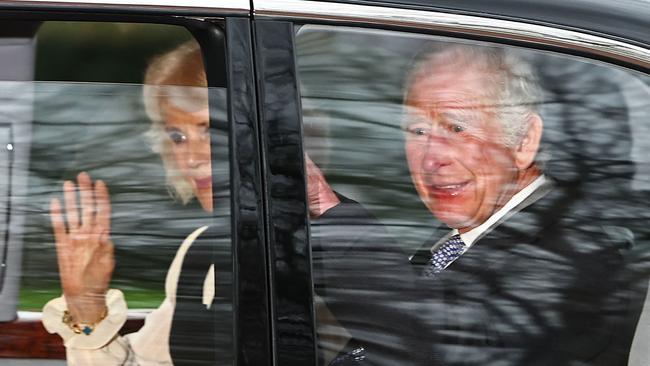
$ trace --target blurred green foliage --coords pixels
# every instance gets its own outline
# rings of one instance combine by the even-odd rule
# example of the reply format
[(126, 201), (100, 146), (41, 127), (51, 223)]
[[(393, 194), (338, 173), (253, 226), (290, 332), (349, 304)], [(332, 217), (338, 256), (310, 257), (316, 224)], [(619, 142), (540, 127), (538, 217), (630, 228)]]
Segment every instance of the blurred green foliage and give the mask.
[(191, 34), (183, 27), (171, 25), (125, 23), (79, 22), (44, 22), (37, 33), (36, 81), (69, 81), (135, 83), (140, 83), (148, 61), (155, 55), (162, 53), (191, 38)]
[[(29, 311), (40, 311), (45, 303), (52, 299), (61, 295), (60, 289), (55, 287), (47, 288), (36, 287), (32, 288), (22, 286), (20, 297), (20, 310)], [(164, 298), (164, 292), (157, 289), (136, 288), (134, 289), (122, 289), (130, 308), (135, 309), (150, 309), (157, 308)]]

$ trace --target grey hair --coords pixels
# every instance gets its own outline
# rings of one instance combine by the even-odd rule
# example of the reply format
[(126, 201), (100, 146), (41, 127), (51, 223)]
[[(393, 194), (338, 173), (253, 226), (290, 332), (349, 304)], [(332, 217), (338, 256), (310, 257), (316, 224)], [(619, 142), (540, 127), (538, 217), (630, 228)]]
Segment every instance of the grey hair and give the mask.
[(171, 102), (177, 107), (187, 111), (197, 110), (208, 105), (207, 81), (203, 64), (201, 51), (200, 47), (196, 41), (192, 40), (182, 44), (168, 52), (154, 58), (149, 64), (145, 73), (143, 89), (143, 101), (146, 113), (152, 122), (147, 134), (152, 150), (160, 155), (165, 169), (167, 186), (171, 196), (185, 204), (189, 202), (194, 196), (192, 185), (182, 174), (177, 165), (172, 152), (172, 143), (165, 130), (165, 124), (162, 114), (161, 106), (164, 101)]
[(539, 113), (538, 106), (541, 100), (541, 92), (537, 76), (532, 65), (513, 50), (508, 48), (452, 43), (439, 42), (423, 50), (416, 58), (407, 79), (405, 90), (406, 94), (417, 78), (431, 74), (434, 67), (441, 65), (451, 65), (461, 69), (472, 68), (487, 72), (487, 79), (493, 87), (485, 91), (494, 103), (495, 111), (504, 131), (504, 145), (512, 147), (520, 143), (529, 128), (531, 117)]

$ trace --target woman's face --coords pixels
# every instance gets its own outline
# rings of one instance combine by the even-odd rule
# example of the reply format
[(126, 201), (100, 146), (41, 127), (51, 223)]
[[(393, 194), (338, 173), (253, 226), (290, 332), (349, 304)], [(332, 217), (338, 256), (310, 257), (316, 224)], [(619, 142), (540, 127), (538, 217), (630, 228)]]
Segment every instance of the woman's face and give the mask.
[(173, 157), (181, 174), (191, 185), (194, 193), (204, 210), (210, 213), (213, 209), (211, 163), (209, 123), (209, 113), (207, 108), (189, 112), (180, 108), (169, 102), (162, 102), (162, 115), (165, 122), (165, 130), (171, 142)]

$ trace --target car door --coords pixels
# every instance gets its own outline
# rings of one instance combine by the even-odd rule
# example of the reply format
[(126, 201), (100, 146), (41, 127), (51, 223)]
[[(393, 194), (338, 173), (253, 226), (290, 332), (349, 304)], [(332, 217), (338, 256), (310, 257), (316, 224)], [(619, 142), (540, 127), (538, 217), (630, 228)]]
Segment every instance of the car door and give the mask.
[[(511, 1), (473, 2), (336, 2), (255, 0), (253, 6), (256, 59), (270, 257), (271, 298), (275, 363), (282, 365), (412, 364), (487, 365), (553, 364), (642, 364), (646, 361), (648, 268), (646, 152), (650, 54), (647, 38), (648, 5), (640, 1), (614, 7), (596, 2), (541, 2), (524, 6)], [(439, 212), (418, 182), (422, 177), (410, 140), (427, 130), (414, 127), (407, 101), (412, 86), (429, 75), (423, 71), (432, 52), (444, 46), (504, 54), (515, 75), (530, 75), (530, 91), (518, 91), (529, 96), (493, 108), (530, 106), (543, 122), (541, 146), (534, 156), (546, 180), (568, 195), (510, 229), (513, 233), (537, 235), (535, 240), (509, 250), (486, 251), (478, 238), (442, 283), (422, 279), (438, 238), (453, 234), (445, 223), (453, 213), (453, 206)], [(479, 135), (461, 145), (448, 145), (453, 133), (465, 134), (476, 114), (460, 119), (427, 154), (442, 167), (468, 162)], [(612, 256), (581, 263), (586, 257), (609, 250)], [(446, 59), (447, 65), (471, 65), (471, 56), (460, 60)], [(496, 157), (486, 148), (477, 151), (486, 162)], [(469, 272), (460, 264), (472, 262), (480, 266)], [(499, 231), (492, 227), (481, 232), (486, 236)], [(472, 174), (490, 165), (477, 165)]]
[[(81, 188), (83, 179), (105, 182), (112, 211), (107, 231), (116, 253), (111, 288), (123, 290), (129, 315), (119, 334), (136, 333), (147, 319), (148, 334), (131, 339), (131, 347), (144, 347), (143, 359), (165, 361), (175, 352), (169, 322), (179, 314), (183, 273), (191, 273), (205, 258), (214, 270), (189, 283), (205, 283), (199, 312), (183, 315), (189, 323), (213, 329), (209, 337), (201, 336), (195, 328), (180, 329), (182, 360), (199, 365), (214, 357), (219, 364), (259, 365), (270, 364), (271, 341), (268, 336), (269, 329), (261, 185), (248, 2), (129, 2), (10, 1), (0, 4), (0, 52), (2, 95), (1, 221), (0, 272), (0, 364), (65, 364), (66, 353), (60, 334), (68, 334), (68, 345), (87, 342), (100, 325), (91, 324), (87, 331), (57, 312), (42, 311), (43, 307), (62, 294), (59, 270), (53, 225), (59, 222), (64, 233), (72, 236), (93, 212)], [(207, 251), (190, 261), (191, 245), (185, 238), (199, 228), (212, 231)], [(191, 51), (195, 66), (181, 66), (186, 73), (199, 75), (197, 82), (179, 74), (177, 65)], [(158, 101), (164, 98), (183, 113), (172, 119)], [(187, 121), (190, 115), (201, 112), (200, 131)], [(215, 318), (201, 318), (197, 314), (212, 309)], [(179, 264), (175, 275), (179, 280), (164, 281)], [(71, 188), (66, 203), (63, 185)], [(77, 357), (68, 351), (69, 363)], [(42, 326), (51, 319), (55, 327)], [(175, 310), (163, 312), (171, 303)], [(104, 315), (113, 320), (111, 309)]]

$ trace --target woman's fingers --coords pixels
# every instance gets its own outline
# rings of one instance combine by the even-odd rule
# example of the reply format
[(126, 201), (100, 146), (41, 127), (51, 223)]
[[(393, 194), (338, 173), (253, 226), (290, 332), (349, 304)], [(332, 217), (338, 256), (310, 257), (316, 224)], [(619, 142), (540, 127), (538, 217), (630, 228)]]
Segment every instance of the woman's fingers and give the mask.
[(79, 226), (79, 218), (77, 208), (76, 192), (76, 188), (75, 184), (70, 181), (65, 181), (63, 187), (64, 193), (65, 209), (69, 232), (76, 231)]
[(87, 229), (92, 228), (94, 224), (95, 206), (95, 200), (93, 196), (94, 194), (91, 180), (89, 175), (85, 172), (81, 172), (77, 177), (78, 184), (79, 188), (81, 209), (82, 215), (81, 226)]
[(94, 189), (96, 208), (95, 228), (94, 233), (100, 235), (100, 242), (107, 240), (110, 229), (110, 224), (111, 210), (109, 194), (106, 184), (103, 181), (99, 180), (95, 182)]
[(55, 198), (51, 200), (50, 207), (50, 216), (55, 238), (57, 244), (66, 240), (66, 231), (60, 203), (58, 199)]
[(61, 205), (58, 199), (51, 199), (50, 208), (50, 216), (53, 228), (57, 256), (57, 260), (61, 274), (63, 275), (67, 267), (68, 253), (69, 249), (68, 244), (69, 244), (64, 221)]
[[(100, 180), (93, 183), (87, 172), (81, 172), (77, 178), (80, 198), (79, 202), (81, 206), (81, 219), (80, 221), (77, 203), (77, 187), (72, 181), (66, 181), (63, 186), (64, 194), (65, 209), (62, 208), (58, 199), (52, 199), (50, 207), (52, 224), (57, 244), (64, 242), (68, 245), (82, 244), (89, 248), (98, 244), (106, 244), (110, 239), (110, 223), (111, 211), (109, 194), (106, 184)], [(66, 218), (68, 224), (67, 231), (65, 223)]]

